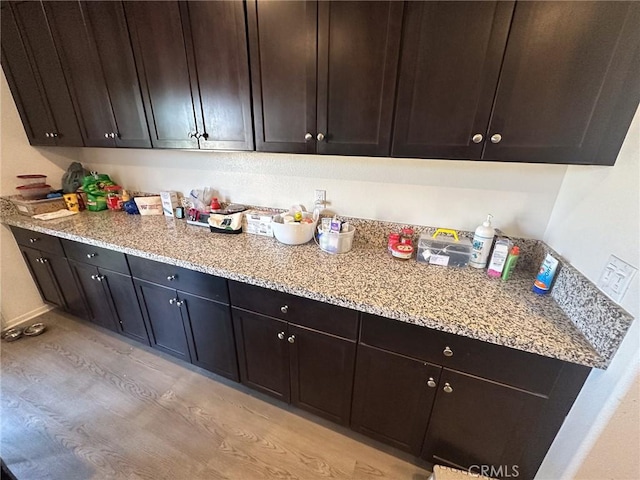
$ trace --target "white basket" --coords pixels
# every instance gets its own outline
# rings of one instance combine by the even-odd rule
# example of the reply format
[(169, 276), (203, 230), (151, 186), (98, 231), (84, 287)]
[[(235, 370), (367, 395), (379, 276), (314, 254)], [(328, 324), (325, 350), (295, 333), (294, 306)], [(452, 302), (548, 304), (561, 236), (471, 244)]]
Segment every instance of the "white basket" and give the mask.
[(331, 254), (340, 254), (349, 252), (352, 248), (353, 240), (356, 228), (350, 225), (348, 231), (339, 233), (337, 232), (323, 232), (319, 226), (318, 231), (318, 246), (324, 251)]

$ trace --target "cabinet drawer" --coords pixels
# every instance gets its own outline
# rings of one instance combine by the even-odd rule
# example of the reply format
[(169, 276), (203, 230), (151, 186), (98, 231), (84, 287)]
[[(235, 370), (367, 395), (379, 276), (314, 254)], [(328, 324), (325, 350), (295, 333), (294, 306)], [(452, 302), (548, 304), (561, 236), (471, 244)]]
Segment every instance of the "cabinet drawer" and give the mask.
[(12, 231), (17, 243), (20, 245), (27, 246), (41, 251), (60, 255), (64, 257), (64, 252), (59, 238), (45, 234), (33, 231), (11, 226)]
[(172, 265), (154, 261), (134, 256), (128, 256), (128, 259), (132, 275), (134, 277), (189, 293), (201, 296), (205, 298), (223, 303), (228, 304), (229, 300), (226, 279)]
[(234, 306), (284, 320), (296, 324), (349, 339), (355, 340), (357, 336), (359, 313), (356, 311), (276, 291), (239, 282), (229, 281), (229, 287), (231, 302)]
[(542, 394), (550, 393), (563, 362), (558, 360), (435, 330), (369, 314), (363, 314), (360, 342), (373, 346), (468, 373), (478, 375), (495, 381)]
[(68, 258), (79, 262), (108, 269), (120, 273), (129, 275), (129, 270), (126, 258), (123, 253), (91, 245), (68, 240), (62, 238), (62, 244)]

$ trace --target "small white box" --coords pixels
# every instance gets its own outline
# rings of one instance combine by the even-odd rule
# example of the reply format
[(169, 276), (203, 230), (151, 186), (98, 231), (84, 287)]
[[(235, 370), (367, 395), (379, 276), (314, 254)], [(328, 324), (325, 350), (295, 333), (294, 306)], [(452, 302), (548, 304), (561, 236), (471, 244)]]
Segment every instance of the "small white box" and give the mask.
[(163, 212), (165, 216), (174, 217), (175, 215), (175, 210), (179, 205), (179, 201), (178, 197), (177, 192), (173, 191), (167, 191), (163, 192), (160, 192), (162, 202), (162, 206)]
[(266, 211), (254, 210), (248, 210), (244, 212), (243, 221), (243, 231), (248, 233), (272, 237), (273, 235), (273, 230), (272, 225), (274, 213)]

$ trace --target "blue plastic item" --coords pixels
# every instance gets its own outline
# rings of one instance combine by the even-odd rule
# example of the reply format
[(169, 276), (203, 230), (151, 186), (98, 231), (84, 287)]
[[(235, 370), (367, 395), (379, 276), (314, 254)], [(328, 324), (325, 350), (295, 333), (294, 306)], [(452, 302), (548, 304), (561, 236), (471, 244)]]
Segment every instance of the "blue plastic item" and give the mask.
[(123, 204), (123, 208), (127, 214), (139, 214), (139, 211), (136, 204), (134, 200), (133, 199), (128, 201)]

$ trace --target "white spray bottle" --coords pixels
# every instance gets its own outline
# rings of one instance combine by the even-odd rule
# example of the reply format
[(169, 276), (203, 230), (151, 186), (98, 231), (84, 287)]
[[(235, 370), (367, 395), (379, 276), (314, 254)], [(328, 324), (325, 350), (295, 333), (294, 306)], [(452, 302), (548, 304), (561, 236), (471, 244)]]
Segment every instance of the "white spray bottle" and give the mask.
[(472, 267), (480, 269), (486, 267), (495, 234), (495, 230), (491, 225), (492, 215), (489, 214), (484, 222), (476, 228), (472, 244), (472, 253), (469, 265)]

